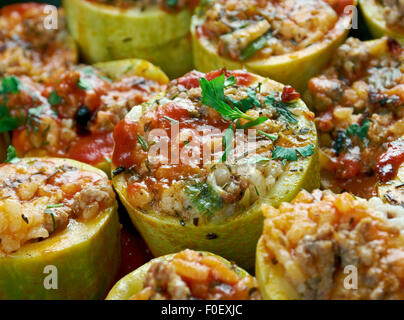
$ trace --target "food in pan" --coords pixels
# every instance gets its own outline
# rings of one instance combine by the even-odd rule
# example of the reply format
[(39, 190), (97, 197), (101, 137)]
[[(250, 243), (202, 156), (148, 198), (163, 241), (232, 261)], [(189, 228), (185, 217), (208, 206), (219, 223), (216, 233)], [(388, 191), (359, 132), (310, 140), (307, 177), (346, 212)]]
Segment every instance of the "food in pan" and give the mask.
[(338, 193), (344, 190), (351, 192), (362, 197), (369, 198), (375, 194), (375, 184), (380, 180), (384, 179), (382, 175), (378, 174), (379, 158), (386, 150), (389, 144), (401, 137), (404, 133), (404, 52), (400, 45), (394, 40), (385, 38), (366, 42), (362, 42), (356, 38), (351, 38), (338, 49), (333, 59), (332, 65), (319, 75), (311, 79), (308, 86), (309, 90), (305, 98), (307, 103), (317, 111), (316, 124), (319, 132), (320, 154), (320, 165), (322, 172), (322, 187)]
[(147, 60), (159, 66), (171, 77), (177, 77), (192, 69), (192, 56), (190, 32), (190, 23), (193, 10), (198, 1), (194, 0), (166, 1), (113, 1), (67, 0), (62, 2), (66, 10), (69, 29), (76, 40), (86, 60), (90, 63), (128, 58), (139, 58)]
[[(18, 159), (11, 146), (8, 153), (8, 163), (0, 164), (0, 299), (99, 299), (104, 298), (114, 279), (119, 266), (119, 227), (116, 198), (110, 182), (104, 172), (78, 161), (52, 158), (34, 158)], [(49, 270), (56, 274), (51, 283), (53, 290), (43, 284)]]
[(4, 116), (14, 122), (9, 129), (14, 129), (12, 133), (12, 144), (16, 149), (19, 156), (50, 156), (70, 158), (90, 164), (110, 172), (110, 160), (113, 148), (113, 131), (115, 124), (121, 120), (132, 107), (147, 100), (164, 89), (168, 79), (158, 68), (147, 62), (139, 60), (123, 60), (114, 62), (102, 63), (94, 67), (86, 66), (77, 66), (63, 73), (56, 83), (46, 84), (35, 82), (24, 76), (19, 77), (11, 76), (2, 78), (3, 95), (1, 99), (9, 114)]
[(190, 250), (185, 250), (178, 253), (165, 256), (154, 259), (125, 277), (118, 282), (107, 296), (107, 300), (189, 300), (193, 299), (212, 300), (257, 300), (261, 298), (257, 286), (255, 279), (246, 272), (232, 263), (218, 256), (204, 252), (198, 252)]
[(195, 67), (199, 70), (205, 72), (224, 67), (231, 69), (245, 67), (250, 71), (286, 84), (290, 84), (299, 91), (304, 90), (310, 77), (314, 76), (328, 61), (332, 53), (343, 41), (347, 35), (354, 10), (352, 6), (357, 1), (349, 0), (290, 0), (282, 1), (272, 0), (268, 1), (252, 0), (217, 0), (201, 6), (194, 16), (192, 23), (192, 31)]
[(385, 202), (394, 205), (398, 205), (404, 207), (404, 139), (399, 139), (389, 144), (386, 151), (380, 156), (377, 167), (378, 173), (381, 178), (377, 186), (377, 192), (379, 197)]
[(270, 206), (262, 207), (265, 218), (263, 234), (258, 244), (256, 274), (263, 298), (270, 299), (404, 299), (404, 209), (397, 206), (385, 205), (378, 197), (367, 200), (357, 198), (347, 193), (336, 195), (329, 191), (316, 190), (312, 194), (303, 191), (290, 203), (284, 203), (277, 209)]
[(370, 31), (376, 39), (385, 35), (392, 37), (404, 44), (404, 2), (401, 0), (359, 0), (360, 7)]
[(195, 71), (171, 82), (165, 94), (134, 109), (116, 127), (114, 133), (115, 146), (112, 160), (114, 185), (134, 224), (140, 232), (154, 255), (158, 256), (179, 251), (188, 248), (213, 252), (233, 261), (247, 269), (253, 266), (255, 246), (262, 228), (261, 203), (269, 203), (275, 205), (292, 199), (302, 187), (311, 190), (318, 185), (317, 138), (313, 120), (314, 116), (299, 98), (299, 94), (292, 88), (241, 70), (235, 71), (218, 70), (205, 74)]
[[(58, 21), (52, 21), (49, 19), (51, 12), (46, 10), (46, 4), (30, 3), (9, 5), (0, 9), (0, 76), (9, 75), (28, 75), (37, 80), (42, 80), (51, 78), (55, 79), (73, 64), (77, 62), (78, 57), (76, 45), (66, 30), (64, 14), (63, 10), (59, 10), (56, 17), (51, 18)], [(54, 27), (51, 23), (57, 23)]]

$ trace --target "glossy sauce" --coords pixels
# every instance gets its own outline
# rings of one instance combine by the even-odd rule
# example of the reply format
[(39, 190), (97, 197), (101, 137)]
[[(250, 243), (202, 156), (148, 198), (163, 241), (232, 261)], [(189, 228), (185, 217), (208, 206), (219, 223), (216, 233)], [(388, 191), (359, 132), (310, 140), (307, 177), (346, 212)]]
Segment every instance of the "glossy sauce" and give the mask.
[(379, 179), (383, 184), (393, 179), (397, 176), (398, 170), (404, 161), (404, 141), (396, 141), (391, 143), (388, 148), (386, 152), (382, 154), (379, 158), (376, 167), (376, 171)]

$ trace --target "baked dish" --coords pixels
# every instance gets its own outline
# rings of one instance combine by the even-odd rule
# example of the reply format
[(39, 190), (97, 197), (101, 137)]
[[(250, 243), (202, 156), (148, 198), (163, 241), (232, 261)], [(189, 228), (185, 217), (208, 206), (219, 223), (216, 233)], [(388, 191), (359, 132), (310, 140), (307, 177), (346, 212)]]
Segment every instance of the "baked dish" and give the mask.
[[(253, 264), (255, 247), (262, 225), (260, 207), (262, 203), (278, 204), (292, 199), (302, 187), (311, 190), (318, 185), (317, 144), (313, 115), (299, 98), (299, 94), (292, 88), (244, 71), (229, 71), (220, 70), (205, 74), (194, 71), (170, 83), (165, 93), (157, 98), (135, 108), (114, 129), (115, 148), (112, 159), (114, 185), (133, 222), (142, 235), (154, 255), (158, 256), (179, 251), (186, 248), (210, 251), (232, 260), (248, 270)], [(257, 134), (256, 143), (248, 143), (249, 129)], [(178, 160), (174, 152), (178, 148)], [(165, 145), (168, 151), (166, 157), (164, 150)], [(179, 132), (173, 131), (177, 125)]]
[(332, 53), (344, 40), (349, 30), (355, 1), (343, 0), (289, 0), (285, 1), (233, 0), (219, 0), (209, 2), (196, 11), (192, 23), (192, 31), (195, 67), (199, 70), (206, 72), (219, 68), (237, 69), (245, 67), (250, 71), (286, 84), (290, 84), (299, 91), (304, 90), (310, 77), (316, 74), (328, 61)]
[[(112, 284), (117, 274), (120, 259), (119, 228), (116, 199), (110, 182), (105, 173), (88, 165), (71, 160), (51, 158), (31, 158), (19, 159), (9, 155), (8, 162), (0, 166), (0, 275), (0, 299), (104, 299), (105, 292)], [(58, 277), (58, 290), (48, 290), (42, 284), (44, 271), (47, 265), (57, 267)]]

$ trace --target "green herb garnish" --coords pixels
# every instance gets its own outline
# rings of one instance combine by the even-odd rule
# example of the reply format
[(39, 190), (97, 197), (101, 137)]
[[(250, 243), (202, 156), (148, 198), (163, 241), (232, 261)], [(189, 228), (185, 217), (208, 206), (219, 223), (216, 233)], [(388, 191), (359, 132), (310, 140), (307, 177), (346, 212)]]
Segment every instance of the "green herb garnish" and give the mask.
[(6, 162), (9, 163), (16, 163), (20, 161), (20, 160), (17, 155), (17, 153), (15, 149), (11, 144), (7, 149), (7, 153)]
[(91, 90), (92, 88), (91, 84), (90, 83), (89, 84), (87, 80), (83, 78), (79, 78), (78, 83), (77, 81), (77, 85), (80, 89), (85, 90)]
[(368, 132), (370, 125), (371, 121), (369, 119), (365, 119), (367, 120), (364, 120), (362, 126), (361, 126), (357, 124), (351, 124), (346, 131), (347, 134), (351, 136), (353, 136), (355, 135), (359, 137), (362, 142), (367, 138)]
[(179, 122), (180, 121), (171, 118), (167, 116), (164, 116), (164, 120), (165, 119), (169, 121), (174, 124), (178, 124)]
[(52, 90), (52, 92), (50, 94), (48, 98), (48, 102), (53, 106), (59, 104), (61, 101), (61, 97), (57, 94), (56, 90)]
[(279, 139), (279, 135), (277, 134), (270, 134), (260, 130), (257, 130), (257, 133), (266, 137), (275, 142), (276, 141)]
[(295, 124), (298, 122), (296, 116), (287, 108), (291, 107), (291, 105), (287, 103), (282, 102), (279, 98), (276, 98), (274, 94), (269, 94), (265, 99), (265, 104), (271, 106), (273, 106), (279, 114), (289, 122), (293, 124)]
[(272, 154), (272, 158), (274, 159), (278, 159), (286, 161), (297, 161), (298, 157), (298, 153), (299, 154), (303, 157), (307, 157), (313, 154), (314, 154), (314, 145), (311, 144), (304, 147), (294, 148), (288, 148), (277, 146), (275, 148)]
[(216, 212), (222, 209), (223, 205), (222, 200), (212, 186), (206, 183), (198, 183), (200, 184), (186, 186), (185, 191), (191, 202), (196, 209), (201, 212), (209, 216), (213, 215)]
[(3, 77), (2, 80), (2, 84), (1, 93), (4, 94), (12, 93), (13, 94), (18, 94), (19, 91), (21, 87), (21, 83), (19, 79), (17, 77), (13, 76), (9, 76), (7, 77)]

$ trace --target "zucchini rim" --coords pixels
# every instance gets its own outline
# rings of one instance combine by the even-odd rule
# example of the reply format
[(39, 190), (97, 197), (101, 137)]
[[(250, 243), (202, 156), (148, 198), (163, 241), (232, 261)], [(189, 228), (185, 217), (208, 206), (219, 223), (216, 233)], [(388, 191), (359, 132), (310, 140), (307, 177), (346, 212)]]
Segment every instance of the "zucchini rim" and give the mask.
[(156, 6), (150, 7), (143, 11), (138, 8), (123, 9), (84, 0), (63, 0), (63, 5), (66, 11), (66, 15), (70, 32), (78, 44), (85, 59), (90, 63), (129, 58), (141, 58), (152, 62), (158, 65), (172, 77), (181, 75), (192, 68), (191, 41), (189, 35), (189, 29), (192, 12), (188, 9), (184, 9), (176, 13), (168, 13)]
[[(117, 202), (105, 210), (96, 217), (85, 223), (70, 223), (67, 228), (56, 235), (40, 242), (25, 244), (16, 252), (0, 258), (0, 288), (0, 299), (103, 299), (108, 290), (113, 283), (119, 269), (120, 255), (120, 227), (118, 219)], [(48, 275), (44, 273), (44, 268), (49, 265), (57, 267), (58, 289), (54, 290), (45, 290), (44, 285), (44, 278)], [(58, 163), (63, 163), (81, 169), (94, 172), (106, 178), (105, 173), (89, 165), (68, 159), (46, 158)], [(40, 160), (45, 158), (27, 158), (20, 161)]]
[[(265, 196), (261, 195), (257, 201), (247, 210), (236, 217), (228, 220), (224, 224), (212, 223), (196, 226), (192, 223), (181, 224), (178, 218), (153, 212), (144, 213), (132, 205), (128, 199), (127, 182), (123, 175), (113, 175), (112, 181), (121, 201), (126, 208), (133, 223), (144, 239), (154, 256), (160, 256), (180, 251), (187, 248), (191, 249), (211, 252), (235, 262), (243, 268), (250, 271), (254, 266), (255, 248), (263, 227), (263, 219), (260, 208), (263, 203), (277, 206), (283, 202), (291, 201), (301, 189), (312, 190), (319, 187), (318, 145), (316, 131), (314, 124), (306, 119), (303, 114), (296, 118), (305, 122), (311, 133), (309, 138), (315, 147), (314, 155), (290, 163), (290, 170), (283, 172), (269, 193)], [(283, 84), (257, 76), (258, 80), (262, 83), (262, 87), (266, 87), (271, 89), (282, 90)], [(304, 102), (300, 100), (296, 103), (306, 108)], [(117, 169), (112, 163), (112, 170)]]
[(267, 59), (257, 60), (249, 60), (245, 62), (236, 61), (219, 55), (216, 51), (215, 47), (206, 39), (197, 37), (196, 32), (196, 27), (204, 20), (195, 13), (192, 18), (191, 30), (193, 49), (194, 65), (199, 71), (206, 72), (220, 68), (226, 68), (231, 70), (245, 68), (249, 71), (285, 84), (289, 84), (302, 94), (307, 86), (308, 80), (322, 69), (327, 64), (336, 48), (343, 43), (348, 34), (352, 17), (354, 13), (350, 15), (341, 16), (332, 30), (333, 34), (331, 38), (299, 51), (282, 55), (271, 57)]
[[(128, 300), (143, 289), (143, 284), (147, 273), (152, 264), (157, 261), (171, 261), (176, 254), (172, 254), (156, 258), (152, 260), (135, 270), (118, 281), (107, 295), (106, 300)], [(202, 254), (216, 258), (221, 262), (225, 263), (228, 267), (232, 265), (232, 263), (225, 259), (217, 255), (207, 252), (200, 252)], [(241, 268), (233, 265), (238, 276), (242, 277), (242, 278), (249, 275), (249, 273)]]
[(404, 45), (404, 31), (398, 31), (388, 27), (382, 13), (381, 6), (377, 4), (375, 0), (359, 0), (359, 4), (367, 25), (371, 33), (375, 38), (379, 38), (385, 35), (389, 36), (395, 39)]

